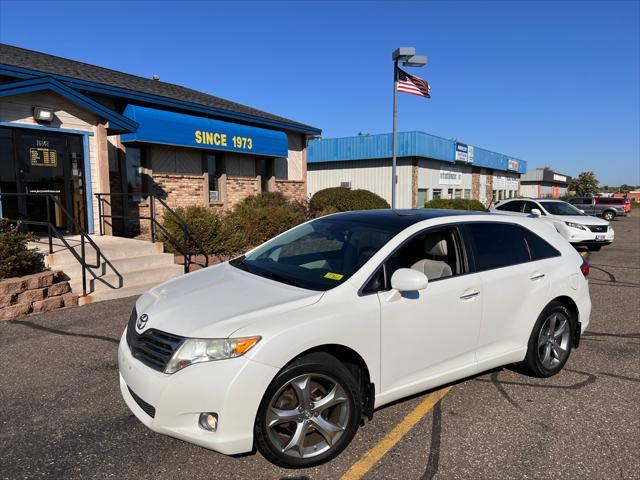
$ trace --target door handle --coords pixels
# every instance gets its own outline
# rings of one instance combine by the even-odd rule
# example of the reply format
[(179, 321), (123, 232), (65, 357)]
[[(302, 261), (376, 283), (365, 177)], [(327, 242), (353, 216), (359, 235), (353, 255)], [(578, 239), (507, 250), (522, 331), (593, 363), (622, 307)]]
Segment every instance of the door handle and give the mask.
[(536, 281), (541, 279), (545, 277), (545, 274), (543, 273), (535, 273), (537, 274), (533, 274), (530, 278), (531, 281)]
[(469, 291), (460, 296), (460, 299), (466, 300), (471, 299), (477, 297), (480, 293), (479, 291), (475, 290), (473, 291)]

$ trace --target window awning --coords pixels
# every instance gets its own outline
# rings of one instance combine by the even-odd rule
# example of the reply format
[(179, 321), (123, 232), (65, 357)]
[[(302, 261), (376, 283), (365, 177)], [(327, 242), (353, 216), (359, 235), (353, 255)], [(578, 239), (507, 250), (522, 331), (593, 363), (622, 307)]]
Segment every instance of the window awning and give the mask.
[(120, 140), (124, 143), (131, 142), (140, 142), (170, 145), (222, 151), (230, 151), (249, 154), (279, 157), (286, 157), (288, 153), (288, 138), (284, 132), (271, 130), (168, 111), (155, 109), (133, 105), (128, 105), (122, 114), (140, 124), (137, 131), (133, 133), (122, 135)]

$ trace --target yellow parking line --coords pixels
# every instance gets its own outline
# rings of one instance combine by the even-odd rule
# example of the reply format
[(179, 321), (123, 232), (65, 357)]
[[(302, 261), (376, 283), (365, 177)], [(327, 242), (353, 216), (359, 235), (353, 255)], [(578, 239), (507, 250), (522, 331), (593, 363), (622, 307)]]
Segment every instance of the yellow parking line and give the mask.
[(446, 387), (430, 394), (412, 411), (389, 433), (372, 448), (368, 451), (355, 463), (351, 467), (341, 478), (341, 480), (359, 480), (394, 446), (448, 393), (451, 387)]

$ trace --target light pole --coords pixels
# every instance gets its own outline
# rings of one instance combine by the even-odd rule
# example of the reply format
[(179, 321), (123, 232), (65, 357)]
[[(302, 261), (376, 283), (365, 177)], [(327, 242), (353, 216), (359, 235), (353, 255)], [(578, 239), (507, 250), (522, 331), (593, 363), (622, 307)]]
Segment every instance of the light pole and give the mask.
[(427, 60), (426, 56), (419, 56), (415, 55), (415, 47), (398, 47), (392, 54), (392, 58), (394, 66), (393, 71), (393, 123), (392, 146), (392, 189), (391, 208), (396, 209), (396, 188), (397, 184), (396, 165), (397, 161), (396, 156), (397, 130), (397, 86), (398, 76), (397, 78), (398, 63), (401, 62), (403, 66), (418, 67), (426, 66)]

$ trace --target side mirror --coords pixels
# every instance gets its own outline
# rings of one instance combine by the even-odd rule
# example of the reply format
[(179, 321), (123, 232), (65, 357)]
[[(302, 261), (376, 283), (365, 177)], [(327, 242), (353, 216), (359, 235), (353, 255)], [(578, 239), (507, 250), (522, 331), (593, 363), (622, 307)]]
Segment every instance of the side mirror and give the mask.
[(424, 273), (408, 268), (400, 268), (393, 273), (391, 280), (391, 287), (400, 292), (405, 292), (422, 290), (426, 288), (428, 283), (428, 278)]
[(533, 217), (538, 217), (538, 218), (542, 216), (542, 214), (541, 210), (535, 208), (531, 210), (531, 215), (535, 216)]
[(586, 213), (584, 210), (580, 209), (580, 212), (584, 214)]

